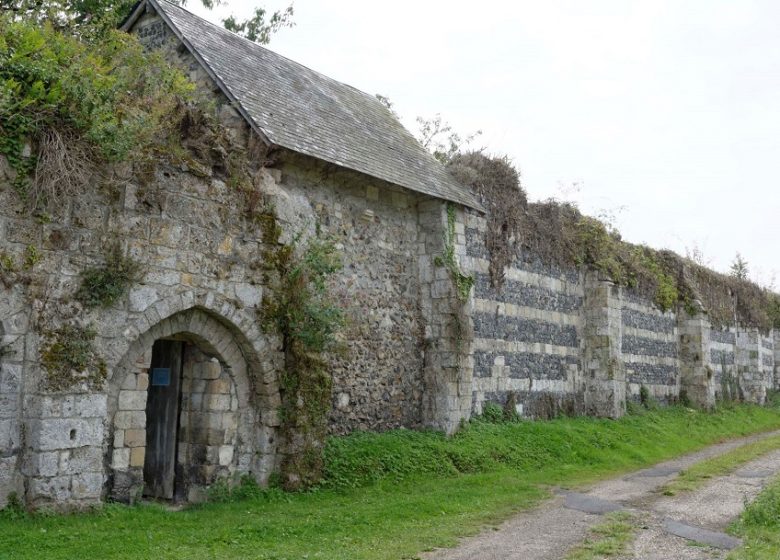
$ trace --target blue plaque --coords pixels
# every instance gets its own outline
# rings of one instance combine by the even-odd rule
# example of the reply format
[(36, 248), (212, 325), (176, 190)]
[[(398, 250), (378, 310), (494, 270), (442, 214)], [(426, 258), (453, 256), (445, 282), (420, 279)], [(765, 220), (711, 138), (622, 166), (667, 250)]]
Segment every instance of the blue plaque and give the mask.
[(170, 386), (170, 368), (153, 368), (152, 375), (151, 386)]

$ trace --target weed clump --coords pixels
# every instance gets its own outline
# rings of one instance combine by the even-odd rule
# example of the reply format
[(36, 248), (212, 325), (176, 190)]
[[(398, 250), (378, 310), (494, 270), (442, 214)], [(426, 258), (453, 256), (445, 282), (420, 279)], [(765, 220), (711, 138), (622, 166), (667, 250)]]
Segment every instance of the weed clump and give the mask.
[(96, 352), (93, 345), (97, 332), (91, 327), (86, 327), (73, 324), (67, 324), (55, 329), (43, 333), (44, 342), (41, 353), (41, 364), (46, 374), (45, 382), (47, 390), (54, 391), (60, 391), (68, 389), (80, 383), (84, 383), (89, 390), (101, 390), (107, 375), (107, 367), (105, 362)]
[(130, 286), (138, 280), (140, 275), (140, 264), (130, 257), (125, 255), (118, 244), (111, 248), (103, 265), (86, 269), (82, 274), (82, 281), (76, 296), (84, 305), (91, 308), (98, 307), (110, 307), (127, 294)]

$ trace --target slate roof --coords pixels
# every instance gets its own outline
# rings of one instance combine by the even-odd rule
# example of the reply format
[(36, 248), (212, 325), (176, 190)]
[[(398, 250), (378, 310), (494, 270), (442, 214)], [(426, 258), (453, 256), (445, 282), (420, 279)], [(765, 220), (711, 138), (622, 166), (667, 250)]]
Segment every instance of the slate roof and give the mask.
[(272, 144), (353, 170), (419, 192), (481, 210), (480, 204), (468, 188), (461, 185), (427, 152), (384, 105), (371, 95), (321, 74), (222, 28), (164, 0), (146, 0), (163, 18), (192, 53), (206, 68), (227, 96), (232, 100), (254, 128)]

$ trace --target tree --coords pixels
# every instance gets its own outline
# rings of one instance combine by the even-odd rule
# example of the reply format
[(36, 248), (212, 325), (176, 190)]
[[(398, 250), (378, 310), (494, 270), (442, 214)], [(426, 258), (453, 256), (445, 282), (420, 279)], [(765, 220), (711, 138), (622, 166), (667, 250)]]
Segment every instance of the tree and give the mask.
[(459, 133), (455, 132), (450, 124), (443, 120), (440, 114), (436, 114), (434, 117), (426, 119), (418, 116), (416, 120), (419, 127), (418, 140), (422, 146), (433, 154), (436, 159), (445, 164), (450, 161), (476, 138), (482, 134), (481, 129), (463, 138)]
[[(56, 30), (75, 35), (83, 40), (94, 41), (110, 30), (115, 29), (130, 12), (137, 0), (0, 0), (0, 7), (4, 13), (13, 14), (13, 19), (41, 24), (48, 21)], [(283, 28), (292, 26), (293, 6), (289, 5), (286, 9), (269, 15), (264, 8), (256, 8), (252, 17), (239, 22), (233, 15), (222, 21), (226, 28), (250, 40), (266, 45), (273, 34)], [(210, 9), (223, 4), (224, 0), (200, 0), (205, 7)], [(169, 0), (178, 5), (185, 5), (188, 0)]]
[(739, 252), (737, 252), (735, 257), (731, 264), (730, 269), (730, 275), (738, 279), (743, 280), (748, 280), (748, 265), (747, 261), (743, 258)]
[(269, 43), (272, 35), (277, 32), (282, 28), (295, 26), (291, 19), (294, 12), (292, 4), (282, 11), (277, 11), (272, 14), (266, 19), (267, 13), (264, 8), (255, 8), (254, 15), (250, 18), (241, 22), (237, 21), (232, 15), (222, 21), (225, 28), (238, 34), (250, 40), (264, 45)]

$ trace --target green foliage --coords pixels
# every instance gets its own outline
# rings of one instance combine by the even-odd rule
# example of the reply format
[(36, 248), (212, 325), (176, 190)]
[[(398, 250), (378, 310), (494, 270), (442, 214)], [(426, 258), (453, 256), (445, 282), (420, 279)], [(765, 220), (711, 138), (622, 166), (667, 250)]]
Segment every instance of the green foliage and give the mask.
[[(0, 0), (0, 6), (6, 13), (13, 14), (16, 19), (22, 20), (38, 25), (48, 24), (59, 30), (88, 41), (97, 41), (118, 27), (136, 4), (136, 0)], [(264, 8), (256, 8), (252, 17), (243, 21), (237, 21), (232, 15), (222, 22), (226, 28), (261, 44), (267, 44), (270, 40), (271, 36), (282, 28), (292, 26), (293, 5), (282, 11), (277, 11), (269, 16)], [(223, 0), (201, 0), (201, 4), (208, 9), (224, 4)], [(178, 5), (187, 5), (187, 0), (165, 0)]]
[(73, 37), (58, 31), (49, 23), (38, 25), (17, 21), (1, 16), (0, 21), (0, 150), (17, 174), (14, 185), (31, 206), (55, 207), (63, 196), (75, 194), (86, 188), (93, 168), (100, 163), (142, 159), (166, 145), (175, 137), (177, 120), (171, 116), (190, 97), (192, 86), (182, 73), (169, 67), (158, 54), (144, 52), (133, 36), (113, 31), (106, 33), (96, 45), (88, 46)]
[(43, 343), (41, 351), (41, 364), (46, 374), (46, 388), (51, 391), (62, 391), (81, 383), (85, 384), (90, 390), (101, 390), (107, 375), (107, 367), (105, 362), (97, 353), (94, 348), (94, 340), (97, 334), (93, 327), (85, 327), (73, 324), (66, 324), (56, 329), (43, 332)]
[(87, 307), (109, 307), (126, 295), (131, 285), (140, 278), (140, 264), (130, 257), (123, 254), (120, 245), (116, 244), (109, 250), (104, 265), (89, 268), (82, 272), (82, 282), (75, 296)]
[(735, 257), (731, 264), (729, 269), (730, 275), (740, 280), (747, 280), (748, 278), (749, 271), (747, 262), (738, 251)]
[(8, 14), (12, 14), (15, 19), (42, 26), (48, 24), (60, 31), (77, 36), (85, 40), (92, 40), (116, 28), (123, 18), (127, 15), (134, 4), (136, 0), (0, 0), (0, 7)]
[(482, 413), (474, 417), (474, 422), (500, 423), (504, 421), (504, 409), (496, 403), (488, 402), (483, 405)]
[(238, 478), (220, 478), (208, 488), (208, 498), (210, 502), (225, 503), (251, 499), (257, 499), (269, 491), (260, 487), (257, 483), (254, 478), (248, 475), (244, 475)]
[(278, 244), (279, 226), (268, 217), (271, 213), (264, 213), (263, 237), (272, 247), (265, 255), (266, 264), (276, 273), (276, 282), (263, 300), (261, 323), (266, 332), (279, 333), (282, 337), (285, 365), (280, 379), (282, 431), (290, 448), (282, 463), (283, 484), (286, 489), (294, 490), (310, 486), (319, 480), (323, 466), (322, 447), (327, 431), (327, 417), (331, 407), (332, 378), (323, 355), (335, 348), (337, 332), (343, 323), (343, 312), (329, 297), (328, 280), (341, 266), (340, 257), (333, 243), (318, 237), (311, 238), (301, 248), (298, 238), (288, 245)]
[(25, 248), (24, 257), (23, 267), (26, 271), (31, 269), (42, 260), (43, 256), (39, 250), (35, 245), (29, 245)]
[(29, 516), (22, 503), (15, 492), (13, 492), (8, 495), (6, 506), (0, 510), (0, 519), (15, 521), (25, 519)]
[(730, 531), (743, 539), (743, 545), (734, 551), (728, 556), (728, 560), (757, 560), (772, 559), (780, 557), (780, 478), (776, 478), (758, 496), (752, 503), (746, 505), (744, 512), (737, 521), (732, 524)]
[(614, 472), (657, 462), (682, 452), (729, 437), (770, 429), (780, 424), (777, 410), (745, 405), (719, 409), (711, 413), (679, 407), (667, 407), (627, 416), (615, 421), (588, 417), (565, 417), (547, 421), (521, 422), (504, 422), (501, 406), (485, 407), (492, 420), (467, 423), (456, 435), (449, 438), (440, 433), (399, 430), (381, 434), (361, 433), (330, 439), (327, 444), (324, 486), (359, 486), (386, 479), (394, 482), (420, 475), (486, 472), (507, 468), (531, 477), (540, 475), (546, 484), (554, 484), (574, 471)]
[(564, 268), (583, 266), (599, 271), (608, 279), (654, 301), (659, 308), (665, 311), (681, 307), (690, 314), (697, 314), (702, 306), (713, 325), (720, 326), (738, 323), (768, 331), (775, 324), (780, 324), (780, 296), (744, 279), (717, 273), (667, 250), (656, 250), (646, 246), (633, 245), (622, 240), (618, 231), (609, 224), (595, 218), (585, 216), (573, 205), (550, 200), (545, 202), (529, 204), (521, 235), (523, 249), (551, 264)]

